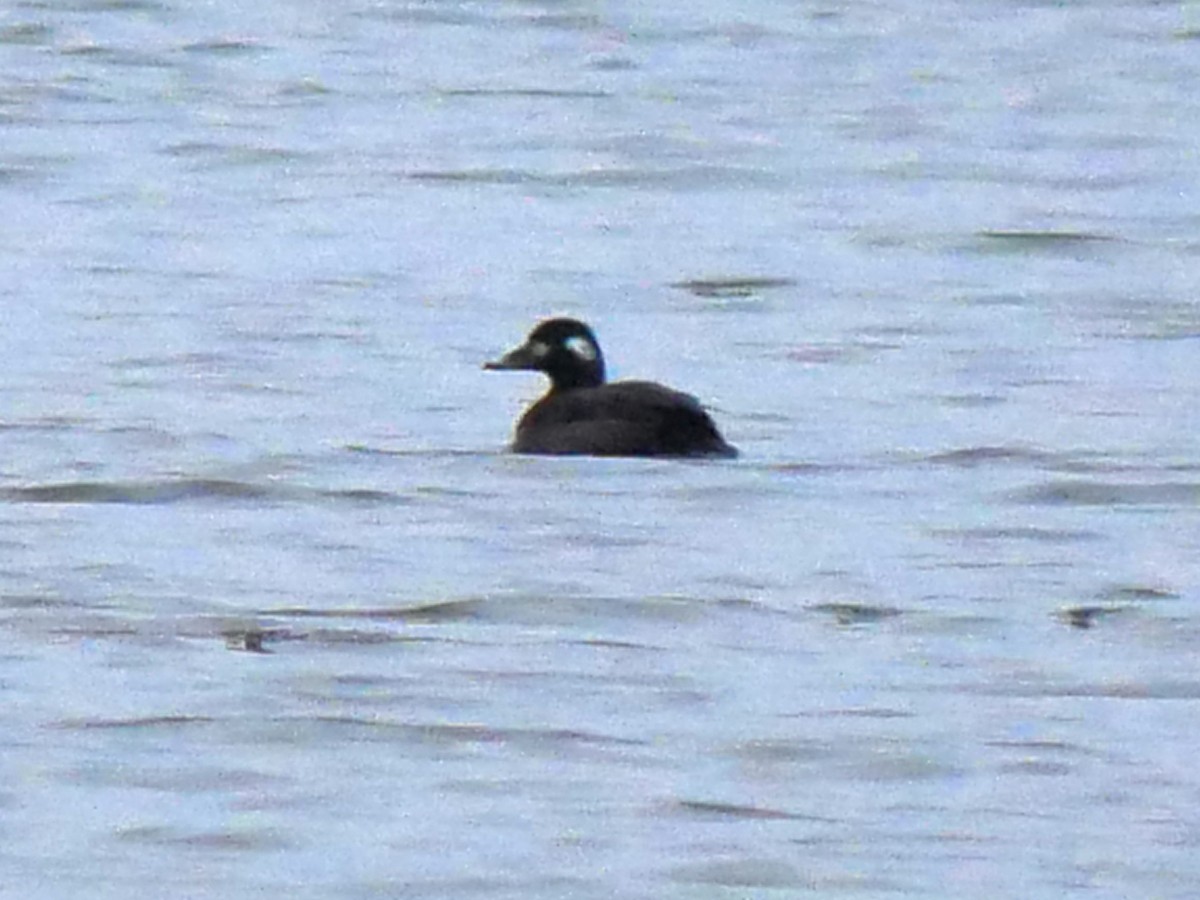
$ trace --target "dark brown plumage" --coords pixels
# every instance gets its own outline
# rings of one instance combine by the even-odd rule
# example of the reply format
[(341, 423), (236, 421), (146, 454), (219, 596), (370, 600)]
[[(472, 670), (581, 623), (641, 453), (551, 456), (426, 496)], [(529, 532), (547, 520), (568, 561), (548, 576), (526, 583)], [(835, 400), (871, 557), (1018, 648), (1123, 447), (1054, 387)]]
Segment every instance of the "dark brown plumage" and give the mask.
[(648, 381), (605, 382), (604, 359), (594, 335), (584, 323), (571, 319), (550, 319), (538, 324), (524, 344), (484, 367), (489, 369), (542, 371), (551, 379), (550, 391), (524, 414), (517, 426), (512, 448), (517, 453), (665, 457), (737, 456), (736, 449), (724, 441), (714, 423), (694, 397)]

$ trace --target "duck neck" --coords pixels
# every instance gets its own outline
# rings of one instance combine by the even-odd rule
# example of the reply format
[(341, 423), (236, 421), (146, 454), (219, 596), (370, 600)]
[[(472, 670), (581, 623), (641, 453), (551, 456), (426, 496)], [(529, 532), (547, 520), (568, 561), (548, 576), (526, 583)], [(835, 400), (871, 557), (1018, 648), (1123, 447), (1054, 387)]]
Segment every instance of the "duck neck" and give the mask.
[(568, 369), (560, 369), (545, 373), (551, 378), (551, 393), (587, 388), (599, 387), (605, 383), (605, 372), (603, 362), (598, 360), (592, 366), (584, 367), (574, 366)]

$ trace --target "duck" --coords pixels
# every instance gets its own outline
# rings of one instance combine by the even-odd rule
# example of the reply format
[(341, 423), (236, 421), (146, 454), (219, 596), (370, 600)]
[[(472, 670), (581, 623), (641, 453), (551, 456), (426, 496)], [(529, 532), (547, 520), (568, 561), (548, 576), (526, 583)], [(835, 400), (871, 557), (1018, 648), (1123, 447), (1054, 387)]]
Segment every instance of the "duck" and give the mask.
[(510, 449), (517, 454), (622, 457), (735, 457), (739, 452), (723, 438), (716, 425), (695, 397), (654, 382), (634, 380), (607, 382), (604, 357), (591, 327), (574, 318), (551, 318), (537, 323), (523, 344), (483, 366), (488, 370), (522, 370), (543, 372), (550, 380), (549, 390), (520, 417)]

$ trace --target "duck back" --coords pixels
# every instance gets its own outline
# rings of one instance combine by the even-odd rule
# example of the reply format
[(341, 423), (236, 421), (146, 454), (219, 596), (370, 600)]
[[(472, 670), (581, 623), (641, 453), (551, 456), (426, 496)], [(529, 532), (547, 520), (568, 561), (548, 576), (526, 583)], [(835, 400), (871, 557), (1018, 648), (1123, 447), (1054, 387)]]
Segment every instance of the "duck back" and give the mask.
[(651, 382), (641, 381), (621, 381), (592, 387), (552, 391), (526, 412), (517, 428), (513, 449), (519, 453), (613, 456), (737, 456), (736, 450), (724, 441), (711, 419), (693, 396)]

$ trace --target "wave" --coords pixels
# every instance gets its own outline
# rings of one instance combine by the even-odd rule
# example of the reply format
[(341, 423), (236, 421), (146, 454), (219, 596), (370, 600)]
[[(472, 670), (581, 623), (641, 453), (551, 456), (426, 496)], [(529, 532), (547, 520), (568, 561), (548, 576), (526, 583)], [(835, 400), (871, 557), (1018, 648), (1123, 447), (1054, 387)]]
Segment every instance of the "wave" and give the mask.
[(403, 496), (391, 492), (372, 489), (318, 489), (295, 485), (269, 484), (220, 478), (175, 478), (123, 481), (83, 481), (0, 488), (0, 500), (12, 503), (160, 505), (191, 502), (222, 501), (304, 502), (322, 501), (365, 503), (396, 504), (408, 502)]

